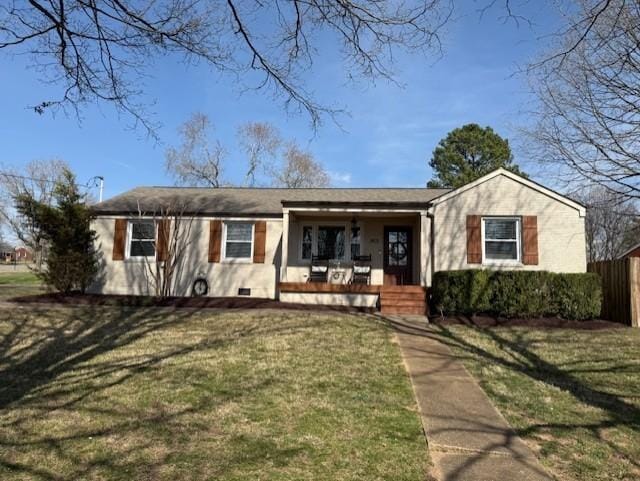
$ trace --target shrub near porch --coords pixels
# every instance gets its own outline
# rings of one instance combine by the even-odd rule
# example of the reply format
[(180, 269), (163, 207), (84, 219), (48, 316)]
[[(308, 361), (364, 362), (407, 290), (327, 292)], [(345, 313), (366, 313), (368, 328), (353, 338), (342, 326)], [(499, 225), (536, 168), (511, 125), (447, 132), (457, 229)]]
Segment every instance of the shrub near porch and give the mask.
[(0, 310), (0, 345), (4, 349), (0, 364), (0, 477), (3, 481), (33, 479), (134, 480), (245, 480), (424, 480), (428, 462), (426, 447), (410, 384), (389, 330), (377, 319), (358, 315), (268, 310), (203, 312), (134, 308), (96, 307), (33, 310), (24, 307), (18, 311)]
[(599, 275), (591, 273), (554, 273), (543, 271), (497, 271), (469, 269), (457, 271), (443, 271), (435, 273), (433, 278), (432, 299), (434, 307), (446, 314), (466, 314), (487, 313), (499, 316), (529, 318), (547, 316), (557, 316), (567, 319), (576, 319), (580, 320), (597, 318), (600, 314), (602, 298), (602, 290)]

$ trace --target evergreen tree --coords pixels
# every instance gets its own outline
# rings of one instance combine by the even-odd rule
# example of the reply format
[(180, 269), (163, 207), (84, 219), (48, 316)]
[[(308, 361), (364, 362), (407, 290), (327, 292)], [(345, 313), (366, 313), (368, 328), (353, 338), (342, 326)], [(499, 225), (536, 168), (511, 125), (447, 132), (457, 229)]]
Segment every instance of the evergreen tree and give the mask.
[(38, 201), (28, 194), (19, 195), (16, 199), (17, 209), (29, 224), (40, 232), (44, 241), (48, 244), (48, 254), (45, 267), (39, 274), (46, 284), (64, 293), (76, 290), (84, 292), (95, 277), (98, 269), (97, 257), (94, 249), (95, 233), (90, 227), (92, 215), (85, 201), (85, 196), (80, 193), (73, 173), (65, 168), (61, 179), (55, 186), (53, 194), (54, 203), (50, 205)]
[(526, 176), (513, 161), (513, 157), (507, 140), (502, 138), (489, 127), (483, 128), (476, 124), (467, 124), (450, 132), (437, 146), (429, 163), (434, 173), (434, 177), (426, 185), (431, 188), (457, 188), (501, 167), (520, 175)]

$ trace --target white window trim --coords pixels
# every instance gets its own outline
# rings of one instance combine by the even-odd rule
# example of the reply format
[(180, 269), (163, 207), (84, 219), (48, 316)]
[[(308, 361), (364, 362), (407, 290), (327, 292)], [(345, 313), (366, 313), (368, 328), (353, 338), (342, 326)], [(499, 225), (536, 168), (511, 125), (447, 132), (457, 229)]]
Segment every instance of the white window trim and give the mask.
[[(482, 265), (502, 266), (501, 265), (507, 266), (522, 265), (521, 224), (522, 226), (521, 218), (516, 216), (483, 216), (481, 224), (482, 254)], [(511, 220), (516, 222), (516, 251), (517, 259), (487, 259), (485, 250), (486, 246), (485, 231), (485, 220)], [(497, 241), (514, 242), (509, 240), (505, 240), (489, 239), (489, 241)]]
[[(127, 219), (127, 231), (125, 251), (125, 260), (133, 262), (142, 262), (155, 261), (157, 254), (157, 235), (158, 223), (154, 219), (144, 218), (135, 218), (133, 219)], [(154, 223), (154, 256), (131, 256), (132, 229), (133, 223), (138, 222), (149, 222), (149, 221)]]
[[(222, 258), (221, 260), (225, 263), (253, 263), (254, 252), (255, 230), (255, 221), (237, 220), (224, 220), (223, 223), (222, 250)], [(226, 255), (227, 239), (227, 228), (228, 224), (251, 224), (251, 249), (250, 256), (246, 258), (240, 258), (232, 257), (228, 258)], [(246, 241), (241, 241), (242, 243), (246, 243)]]
[[(297, 248), (298, 254), (298, 261), (302, 263), (310, 264), (312, 259), (304, 259), (302, 254), (303, 252), (303, 231), (304, 227), (312, 227), (312, 256), (317, 255), (318, 239), (318, 230), (320, 226), (337, 226), (345, 228), (345, 257), (342, 259), (337, 259), (342, 263), (352, 261), (351, 256), (351, 222), (333, 221), (317, 221), (312, 221), (300, 222), (298, 233), (299, 237), (298, 238), (299, 240)], [(365, 245), (365, 230), (362, 222), (357, 225), (360, 229), (360, 236), (361, 256), (363, 248)]]

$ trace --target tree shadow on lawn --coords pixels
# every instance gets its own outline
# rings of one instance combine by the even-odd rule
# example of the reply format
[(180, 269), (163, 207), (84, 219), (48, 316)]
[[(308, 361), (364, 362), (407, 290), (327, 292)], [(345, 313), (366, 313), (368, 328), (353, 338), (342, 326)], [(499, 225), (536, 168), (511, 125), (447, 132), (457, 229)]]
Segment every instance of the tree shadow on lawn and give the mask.
[[(613, 376), (626, 372), (637, 372), (637, 364), (627, 363), (617, 363), (606, 368), (586, 369), (575, 367), (585, 361), (571, 361), (555, 364), (544, 359), (533, 350), (536, 340), (526, 337), (531, 331), (527, 329), (516, 329), (508, 328), (509, 336), (501, 335), (500, 329), (470, 325), (464, 327), (471, 329), (478, 335), (494, 343), (500, 348), (499, 355), (469, 341), (458, 334), (449, 325), (433, 324), (424, 327), (388, 319), (391, 326), (399, 332), (434, 339), (454, 349), (454, 356), (460, 360), (478, 358), (526, 376), (532, 380), (544, 383), (569, 393), (577, 400), (585, 405), (604, 411), (608, 419), (591, 423), (545, 423), (533, 424), (525, 428), (513, 430), (516, 435), (525, 437), (543, 433), (550, 428), (569, 432), (582, 429), (590, 431), (595, 438), (606, 444), (619, 456), (636, 468), (640, 468), (640, 461), (632, 457), (613, 441), (602, 435), (609, 428), (628, 428), (640, 434), (640, 408), (622, 398), (631, 399), (637, 397), (630, 393), (614, 394), (588, 385), (576, 377), (573, 373), (598, 373), (609, 372)], [(592, 363), (611, 362), (612, 358), (598, 355), (597, 351), (593, 351)], [(468, 469), (470, 464), (480, 461), (484, 455), (479, 454), (461, 469)], [(461, 356), (457, 351), (461, 351), (468, 354)], [(570, 343), (570, 340), (556, 342)]]
[[(109, 476), (110, 472), (128, 473), (135, 479), (143, 470), (149, 479), (157, 479), (155, 472), (167, 463), (181, 462), (172, 458), (180, 449), (158, 454), (155, 462), (144, 458), (143, 452), (157, 450), (155, 436), (144, 435), (150, 429), (156, 429), (169, 445), (193, 430), (195, 435), (204, 426), (194, 427), (192, 416), (210, 414), (223, 404), (235, 402), (248, 391), (259, 391), (278, 381), (268, 378), (219, 392), (193, 402), (187, 400), (169, 408), (161, 404), (145, 410), (122, 402), (111, 403), (108, 394), (104, 395), (105, 402), (98, 407), (95, 402), (83, 403), (85, 399), (122, 384), (141, 374), (151, 372), (167, 360), (192, 353), (215, 350), (241, 338), (277, 332), (281, 329), (291, 332), (317, 326), (319, 322), (304, 320), (281, 325), (261, 322), (259, 317), (220, 334), (213, 325), (221, 313), (208, 312), (205, 326), (211, 326), (202, 339), (162, 343), (153, 353), (119, 350), (163, 329), (179, 326), (197, 313), (192, 310), (86, 306), (70, 309), (35, 308), (1, 313), (0, 330), (0, 471), (42, 479), (82, 479)], [(238, 463), (258, 463), (268, 457), (271, 462), (285, 464), (306, 447), (279, 447), (256, 434), (235, 439), (238, 449), (224, 455), (218, 476)], [(128, 437), (137, 439), (133, 446), (119, 446), (114, 450), (103, 449), (88, 461), (85, 447), (78, 443), (114, 437), (119, 440)], [(39, 418), (55, 419), (64, 424), (64, 434), (33, 431)], [(105, 426), (73, 426), (73, 415), (94, 416), (98, 419), (108, 419)], [(100, 356), (115, 351), (119, 353), (101, 360)], [(60, 464), (67, 466), (68, 473), (60, 473)], [(54, 456), (59, 466), (48, 466)], [(35, 463), (22, 461), (29, 458), (42, 461)], [(250, 446), (263, 446), (257, 451)], [(216, 473), (203, 473), (204, 478)]]

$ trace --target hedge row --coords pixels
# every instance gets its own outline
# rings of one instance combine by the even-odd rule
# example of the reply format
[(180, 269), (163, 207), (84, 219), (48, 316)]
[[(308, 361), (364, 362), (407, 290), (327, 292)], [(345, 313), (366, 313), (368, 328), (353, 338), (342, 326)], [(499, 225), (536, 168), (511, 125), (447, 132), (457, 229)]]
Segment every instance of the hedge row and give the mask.
[(465, 314), (484, 313), (511, 318), (516, 317), (527, 318), (557, 316), (562, 318), (580, 320), (597, 318), (600, 314), (602, 298), (601, 282), (598, 274), (590, 273), (564, 274), (542, 271), (511, 271), (461, 270), (435, 272), (432, 285), (432, 299), (434, 307), (446, 314)]

